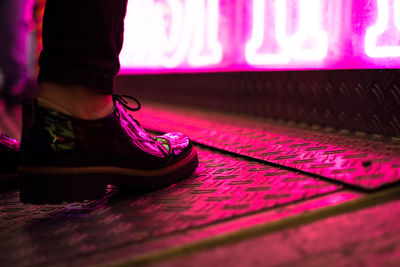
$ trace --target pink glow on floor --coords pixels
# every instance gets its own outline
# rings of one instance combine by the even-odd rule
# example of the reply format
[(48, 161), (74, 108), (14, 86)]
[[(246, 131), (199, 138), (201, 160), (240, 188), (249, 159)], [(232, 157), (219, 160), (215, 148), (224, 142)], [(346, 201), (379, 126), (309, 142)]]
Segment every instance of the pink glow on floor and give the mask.
[(128, 4), (128, 9), (125, 24), (125, 42), (120, 58), (122, 66), (121, 73), (207, 72), (214, 71), (334, 69), (375, 68), (400, 68), (400, 0), (269, 0), (152, 0), (130, 0)]
[[(157, 201), (152, 194), (131, 203), (129, 206), (145, 213), (160, 214), (165, 221), (172, 216), (179, 216), (180, 220), (190, 224), (203, 224), (209, 222), (223, 220), (235, 216), (243, 215), (299, 201), (340, 191), (341, 187), (296, 173), (282, 170), (268, 166), (249, 162), (242, 159), (217, 154), (208, 151), (198, 150), (199, 166), (192, 177), (154, 194), (158, 199)], [(349, 199), (345, 198), (328, 203), (323, 201), (319, 204), (312, 204), (321, 207), (342, 202)], [(297, 212), (311, 208), (311, 206), (298, 207)]]
[(400, 180), (400, 157), (385, 150), (383, 146), (379, 147), (373, 142), (366, 140), (337, 135), (325, 134), (265, 123), (252, 121), (234, 116), (227, 116), (184, 110), (178, 110), (174, 111), (154, 106), (147, 105), (140, 113), (139, 119), (144, 127), (160, 132), (176, 131), (185, 133), (196, 142), (280, 165), (319, 175), (348, 184), (368, 189), (374, 189)]

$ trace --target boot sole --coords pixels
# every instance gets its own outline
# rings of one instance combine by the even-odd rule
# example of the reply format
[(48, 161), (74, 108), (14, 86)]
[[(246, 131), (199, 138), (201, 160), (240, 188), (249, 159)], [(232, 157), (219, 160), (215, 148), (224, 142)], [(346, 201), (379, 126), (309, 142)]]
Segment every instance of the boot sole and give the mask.
[(197, 151), (193, 149), (188, 157), (174, 164), (161, 169), (150, 170), (125, 168), (110, 166), (67, 167), (23, 166), (20, 167), (20, 202), (36, 204), (69, 202), (98, 199), (104, 195), (106, 188), (108, 184), (133, 187), (151, 190), (167, 186), (187, 177), (194, 172), (198, 165)]

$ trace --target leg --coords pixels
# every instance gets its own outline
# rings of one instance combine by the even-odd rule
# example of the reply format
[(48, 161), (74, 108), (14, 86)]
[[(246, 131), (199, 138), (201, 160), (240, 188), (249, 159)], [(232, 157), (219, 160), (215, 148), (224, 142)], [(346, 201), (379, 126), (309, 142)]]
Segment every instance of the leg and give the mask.
[(190, 175), (198, 165), (196, 150), (188, 137), (179, 133), (171, 133), (155, 137), (150, 136), (127, 112), (125, 108), (129, 109), (127, 101), (121, 96), (113, 94), (113, 79), (119, 69), (118, 55), (122, 46), (123, 19), (127, 0), (48, 0), (44, 18), (43, 32), (44, 46), (40, 59), (39, 88), (37, 97), (23, 104), (23, 127), (21, 145), (21, 165), (20, 169), (21, 181), (20, 193), (22, 202), (37, 203), (49, 203), (99, 198), (103, 195), (107, 184), (153, 189), (172, 184)]
[(111, 111), (112, 107), (111, 95), (113, 91), (114, 78), (120, 68), (118, 56), (122, 47), (123, 37), (123, 21), (126, 11), (127, 0), (87, 0), (83, 1), (77, 0), (47, 0), (43, 22), (43, 50), (40, 56), (39, 64), (40, 68), (39, 77), (39, 88), (37, 96), (45, 99), (55, 104), (71, 115), (88, 119), (102, 118)]
[(43, 22), (43, 50), (41, 54), (39, 63), (40, 67), (39, 82), (44, 81), (68, 85), (79, 85), (94, 89), (103, 94), (113, 94), (113, 80), (119, 69), (118, 56), (122, 47), (123, 35), (123, 20), (125, 15), (127, 0), (54, 0), (47, 0)]

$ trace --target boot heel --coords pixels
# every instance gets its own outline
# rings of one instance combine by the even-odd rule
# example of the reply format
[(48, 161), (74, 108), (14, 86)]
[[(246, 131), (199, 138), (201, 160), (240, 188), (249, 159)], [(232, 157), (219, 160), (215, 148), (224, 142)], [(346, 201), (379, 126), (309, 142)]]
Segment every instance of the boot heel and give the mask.
[(103, 197), (107, 188), (107, 184), (103, 182), (99, 182), (98, 175), (94, 174), (62, 174), (52, 175), (30, 174), (20, 174), (20, 201), (24, 203), (39, 204), (53, 204), (65, 202), (70, 202), (99, 199)]

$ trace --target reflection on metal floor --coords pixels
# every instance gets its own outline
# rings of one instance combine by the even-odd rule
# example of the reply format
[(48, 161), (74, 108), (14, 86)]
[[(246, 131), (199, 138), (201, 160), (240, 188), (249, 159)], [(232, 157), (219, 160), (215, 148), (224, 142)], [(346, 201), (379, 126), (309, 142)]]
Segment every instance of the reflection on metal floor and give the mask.
[(313, 131), (289, 126), (272, 124), (265, 121), (255, 121), (248, 118), (223, 115), (207, 112), (198, 112), (186, 109), (169, 109), (165, 106), (153, 106), (149, 105), (140, 119), (144, 126), (151, 129), (161, 131), (183, 131), (199, 143), (239, 154), (245, 156), (315, 174), (353, 186), (368, 190), (374, 189), (400, 181), (400, 140), (391, 139), (384, 143), (371, 139), (365, 138), (363, 133), (349, 135), (333, 133), (328, 130)]
[[(192, 176), (179, 183), (155, 192), (142, 192), (110, 186), (107, 194), (103, 199), (74, 204), (37, 206), (18, 203), (18, 190), (0, 191), (0, 260), (3, 266), (86, 265), (110, 264), (115, 265), (158, 263), (170, 258), (227, 244), (235, 243), (248, 238), (299, 226), (311, 222), (396, 198), (400, 191), (395, 185), (399, 178), (399, 146), (396, 140), (379, 140), (379, 137), (367, 138), (281, 125), (201, 111), (173, 108), (151, 104), (134, 115), (145, 127), (158, 131), (168, 131), (172, 129), (188, 133), (199, 145), (200, 166)], [(15, 117), (18, 112), (2, 112), (1, 128), (10, 135), (17, 136), (20, 123)]]

